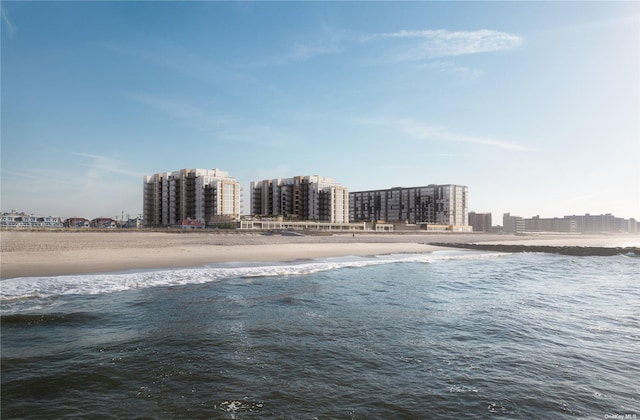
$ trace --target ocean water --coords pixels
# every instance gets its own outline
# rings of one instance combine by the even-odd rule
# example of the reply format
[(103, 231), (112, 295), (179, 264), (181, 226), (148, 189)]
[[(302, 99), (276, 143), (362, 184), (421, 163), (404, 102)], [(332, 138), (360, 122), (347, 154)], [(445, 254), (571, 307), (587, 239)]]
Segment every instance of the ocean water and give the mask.
[(286, 419), (443, 418), (640, 418), (640, 258), (621, 255), (610, 257), (571, 257), (547, 254), (499, 254), (476, 251), (444, 251), (421, 255), (403, 255), (299, 261), (289, 264), (226, 264), (192, 269), (7, 280), (0, 283), (1, 315), (1, 419), (28, 418)]

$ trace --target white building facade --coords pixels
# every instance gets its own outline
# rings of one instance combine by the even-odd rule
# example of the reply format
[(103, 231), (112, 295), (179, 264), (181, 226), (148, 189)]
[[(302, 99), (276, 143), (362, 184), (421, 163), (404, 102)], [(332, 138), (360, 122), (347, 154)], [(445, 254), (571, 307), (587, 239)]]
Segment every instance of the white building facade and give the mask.
[(60, 228), (64, 226), (60, 218), (51, 216), (42, 216), (28, 215), (24, 213), (19, 213), (15, 210), (10, 213), (3, 213), (0, 216), (0, 227), (15, 228)]
[(445, 185), (431, 185), (416, 187), (398, 187), (390, 189), (350, 192), (350, 222), (370, 221), (372, 222), (381, 221), (393, 223), (403, 222), (413, 224), (428, 224), (454, 226), (468, 226), (468, 186), (449, 184)]
[(204, 224), (213, 223), (221, 219), (234, 220), (239, 218), (241, 205), (241, 188), (239, 182), (226, 172), (219, 169), (182, 169), (178, 171), (159, 173), (144, 177), (143, 218), (146, 226), (168, 226), (177, 225), (187, 219), (196, 220)]
[(334, 223), (349, 223), (349, 196), (348, 189), (330, 178), (314, 175), (312, 176), (299, 176), (283, 179), (276, 179), (256, 181), (251, 183), (251, 215), (262, 217), (280, 217), (291, 220), (312, 221), (320, 221)]

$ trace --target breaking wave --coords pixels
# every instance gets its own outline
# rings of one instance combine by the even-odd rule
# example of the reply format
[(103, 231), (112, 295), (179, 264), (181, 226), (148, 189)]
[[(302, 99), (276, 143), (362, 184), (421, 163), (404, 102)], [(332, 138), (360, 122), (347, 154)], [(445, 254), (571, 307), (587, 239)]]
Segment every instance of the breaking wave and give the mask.
[(396, 263), (429, 263), (454, 259), (489, 258), (505, 254), (471, 251), (440, 251), (428, 254), (398, 254), (368, 257), (350, 257), (300, 261), (288, 263), (268, 264), (241, 264), (235, 263), (211, 265), (204, 267), (149, 271), (43, 277), (26, 277), (3, 280), (0, 284), (0, 302), (5, 303), (35, 299), (42, 299), (65, 295), (93, 295), (162, 286), (178, 286), (207, 283), (235, 278), (243, 278), (304, 275), (324, 271), (346, 268), (354, 268)]

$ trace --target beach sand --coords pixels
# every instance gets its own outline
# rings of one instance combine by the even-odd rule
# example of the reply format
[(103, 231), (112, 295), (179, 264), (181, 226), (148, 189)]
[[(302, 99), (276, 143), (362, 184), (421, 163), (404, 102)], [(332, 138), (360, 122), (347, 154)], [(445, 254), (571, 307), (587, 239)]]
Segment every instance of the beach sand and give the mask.
[(197, 232), (117, 231), (96, 232), (88, 231), (11, 231), (5, 230), (0, 233), (1, 257), (0, 278), (47, 276), (123, 271), (138, 269), (155, 269), (200, 266), (208, 263), (231, 262), (290, 261), (315, 258), (347, 256), (359, 256), (404, 253), (423, 253), (443, 249), (429, 243), (480, 243), (567, 246), (623, 246), (627, 243), (638, 243), (639, 236), (585, 235), (544, 235), (522, 236), (507, 235), (447, 233), (429, 234), (351, 233), (328, 235), (291, 235), (252, 233)]

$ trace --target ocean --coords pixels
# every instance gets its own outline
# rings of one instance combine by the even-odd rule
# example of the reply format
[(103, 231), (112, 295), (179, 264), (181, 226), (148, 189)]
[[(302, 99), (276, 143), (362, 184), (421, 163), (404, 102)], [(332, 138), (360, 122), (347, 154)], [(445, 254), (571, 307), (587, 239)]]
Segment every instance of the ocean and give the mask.
[(189, 269), (5, 280), (1, 282), (1, 419), (33, 418), (242, 419), (328, 419), (549, 418), (637, 419), (640, 415), (640, 258), (628, 256), (576, 257), (537, 253), (506, 254), (452, 249), (428, 254), (337, 258), (274, 264), (221, 264)]

